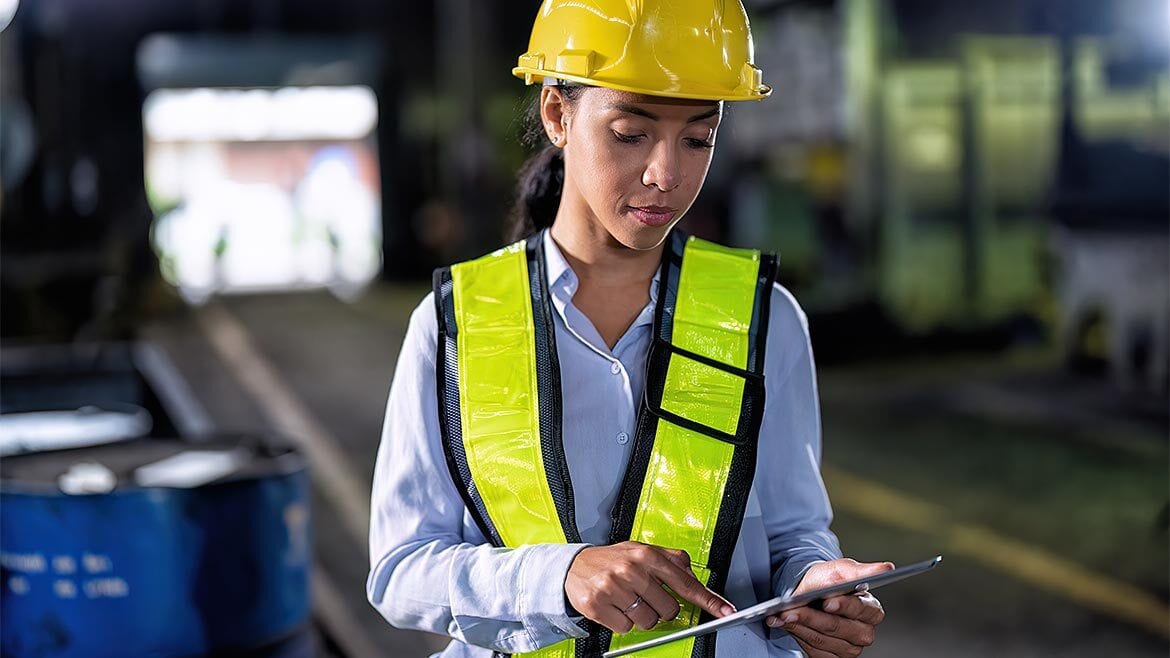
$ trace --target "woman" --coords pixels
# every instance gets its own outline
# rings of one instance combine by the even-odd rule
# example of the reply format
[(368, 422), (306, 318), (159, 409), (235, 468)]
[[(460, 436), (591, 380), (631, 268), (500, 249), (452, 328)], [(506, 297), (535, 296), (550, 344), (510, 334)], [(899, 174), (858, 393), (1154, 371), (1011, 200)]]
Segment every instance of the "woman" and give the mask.
[[(691, 239), (675, 228), (703, 186), (726, 100), (759, 100), (770, 93), (752, 62), (747, 18), (738, 2), (589, 2), (545, 0), (515, 75), (543, 85), (537, 105), (540, 129), (551, 143), (521, 171), (516, 231), (528, 240), (437, 273), (435, 291), (413, 313), (394, 377), (374, 476), (369, 600), (393, 625), (452, 636), (443, 656), (490, 656), (494, 652), (586, 657), (723, 615), (766, 598), (878, 573), (893, 565), (841, 559), (819, 470), (820, 440), (814, 370), (804, 313), (774, 278), (774, 258)], [(818, 609), (806, 608), (655, 650), (662, 656), (857, 656), (885, 615), (869, 594), (833, 598)]]

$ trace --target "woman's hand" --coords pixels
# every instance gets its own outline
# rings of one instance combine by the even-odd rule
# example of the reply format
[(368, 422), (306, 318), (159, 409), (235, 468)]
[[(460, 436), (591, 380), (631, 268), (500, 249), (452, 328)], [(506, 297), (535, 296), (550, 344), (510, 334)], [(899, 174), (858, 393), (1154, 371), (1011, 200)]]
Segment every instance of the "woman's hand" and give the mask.
[[(853, 658), (861, 654), (862, 650), (874, 642), (875, 627), (883, 621), (885, 615), (880, 602), (869, 592), (861, 595), (844, 595), (826, 599), (819, 610), (806, 606), (767, 617), (766, 624), (773, 627), (782, 627), (794, 637), (810, 658), (842, 657)], [(852, 559), (840, 559), (817, 564), (809, 569), (794, 593), (796, 594), (880, 573), (892, 569), (894, 564), (887, 562), (861, 564)]]
[(576, 557), (570, 567), (565, 583), (565, 592), (568, 602), (581, 614), (617, 633), (627, 633), (636, 625), (643, 629), (650, 629), (662, 619), (674, 619), (680, 611), (679, 603), (663, 586), (667, 586), (685, 600), (690, 601), (717, 618), (734, 612), (734, 607), (722, 597), (705, 587), (690, 570), (690, 559), (686, 551), (669, 549), (631, 541), (613, 545), (584, 548)]

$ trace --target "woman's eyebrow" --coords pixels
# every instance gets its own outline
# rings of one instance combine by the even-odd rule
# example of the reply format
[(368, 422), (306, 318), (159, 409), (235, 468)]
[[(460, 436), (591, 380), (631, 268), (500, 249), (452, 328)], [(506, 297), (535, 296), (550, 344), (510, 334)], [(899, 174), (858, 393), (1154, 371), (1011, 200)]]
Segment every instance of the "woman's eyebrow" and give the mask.
[(717, 106), (707, 111), (693, 116), (687, 119), (687, 123), (690, 123), (716, 116), (720, 113), (720, 108)]
[[(644, 109), (636, 105), (618, 102), (609, 106), (609, 108), (647, 118), (655, 121), (659, 120), (659, 116)], [(717, 106), (706, 111), (688, 118), (686, 122), (691, 123), (705, 119), (719, 114), (720, 108)]]
[(612, 109), (615, 109), (619, 111), (644, 117), (655, 121), (659, 120), (659, 116), (648, 111), (638, 106), (625, 103), (618, 102), (608, 106)]

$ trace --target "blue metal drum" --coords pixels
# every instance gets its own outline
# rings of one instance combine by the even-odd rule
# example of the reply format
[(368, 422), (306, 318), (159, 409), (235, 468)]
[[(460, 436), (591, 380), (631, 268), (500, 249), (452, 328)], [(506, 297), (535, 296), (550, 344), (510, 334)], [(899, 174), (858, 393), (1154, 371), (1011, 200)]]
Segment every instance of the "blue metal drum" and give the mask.
[[(225, 652), (247, 652), (303, 631), (310, 614), (309, 582), (312, 557), (309, 517), (310, 490), (304, 459), (295, 451), (244, 438), (192, 442), (175, 439), (143, 439), (107, 445), (13, 456), (0, 461), (0, 650), (6, 658), (186, 657)], [(104, 493), (64, 494), (59, 484), (78, 463), (112, 472), (114, 486)]]

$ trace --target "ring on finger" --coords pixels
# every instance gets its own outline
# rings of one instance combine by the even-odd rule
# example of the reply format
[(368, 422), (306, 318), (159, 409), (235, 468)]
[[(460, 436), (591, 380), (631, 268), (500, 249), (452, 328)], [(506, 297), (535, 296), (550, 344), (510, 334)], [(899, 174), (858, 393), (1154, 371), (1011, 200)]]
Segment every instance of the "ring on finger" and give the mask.
[(638, 595), (633, 603), (621, 611), (624, 613), (628, 613), (639, 607), (643, 601), (642, 596)]

